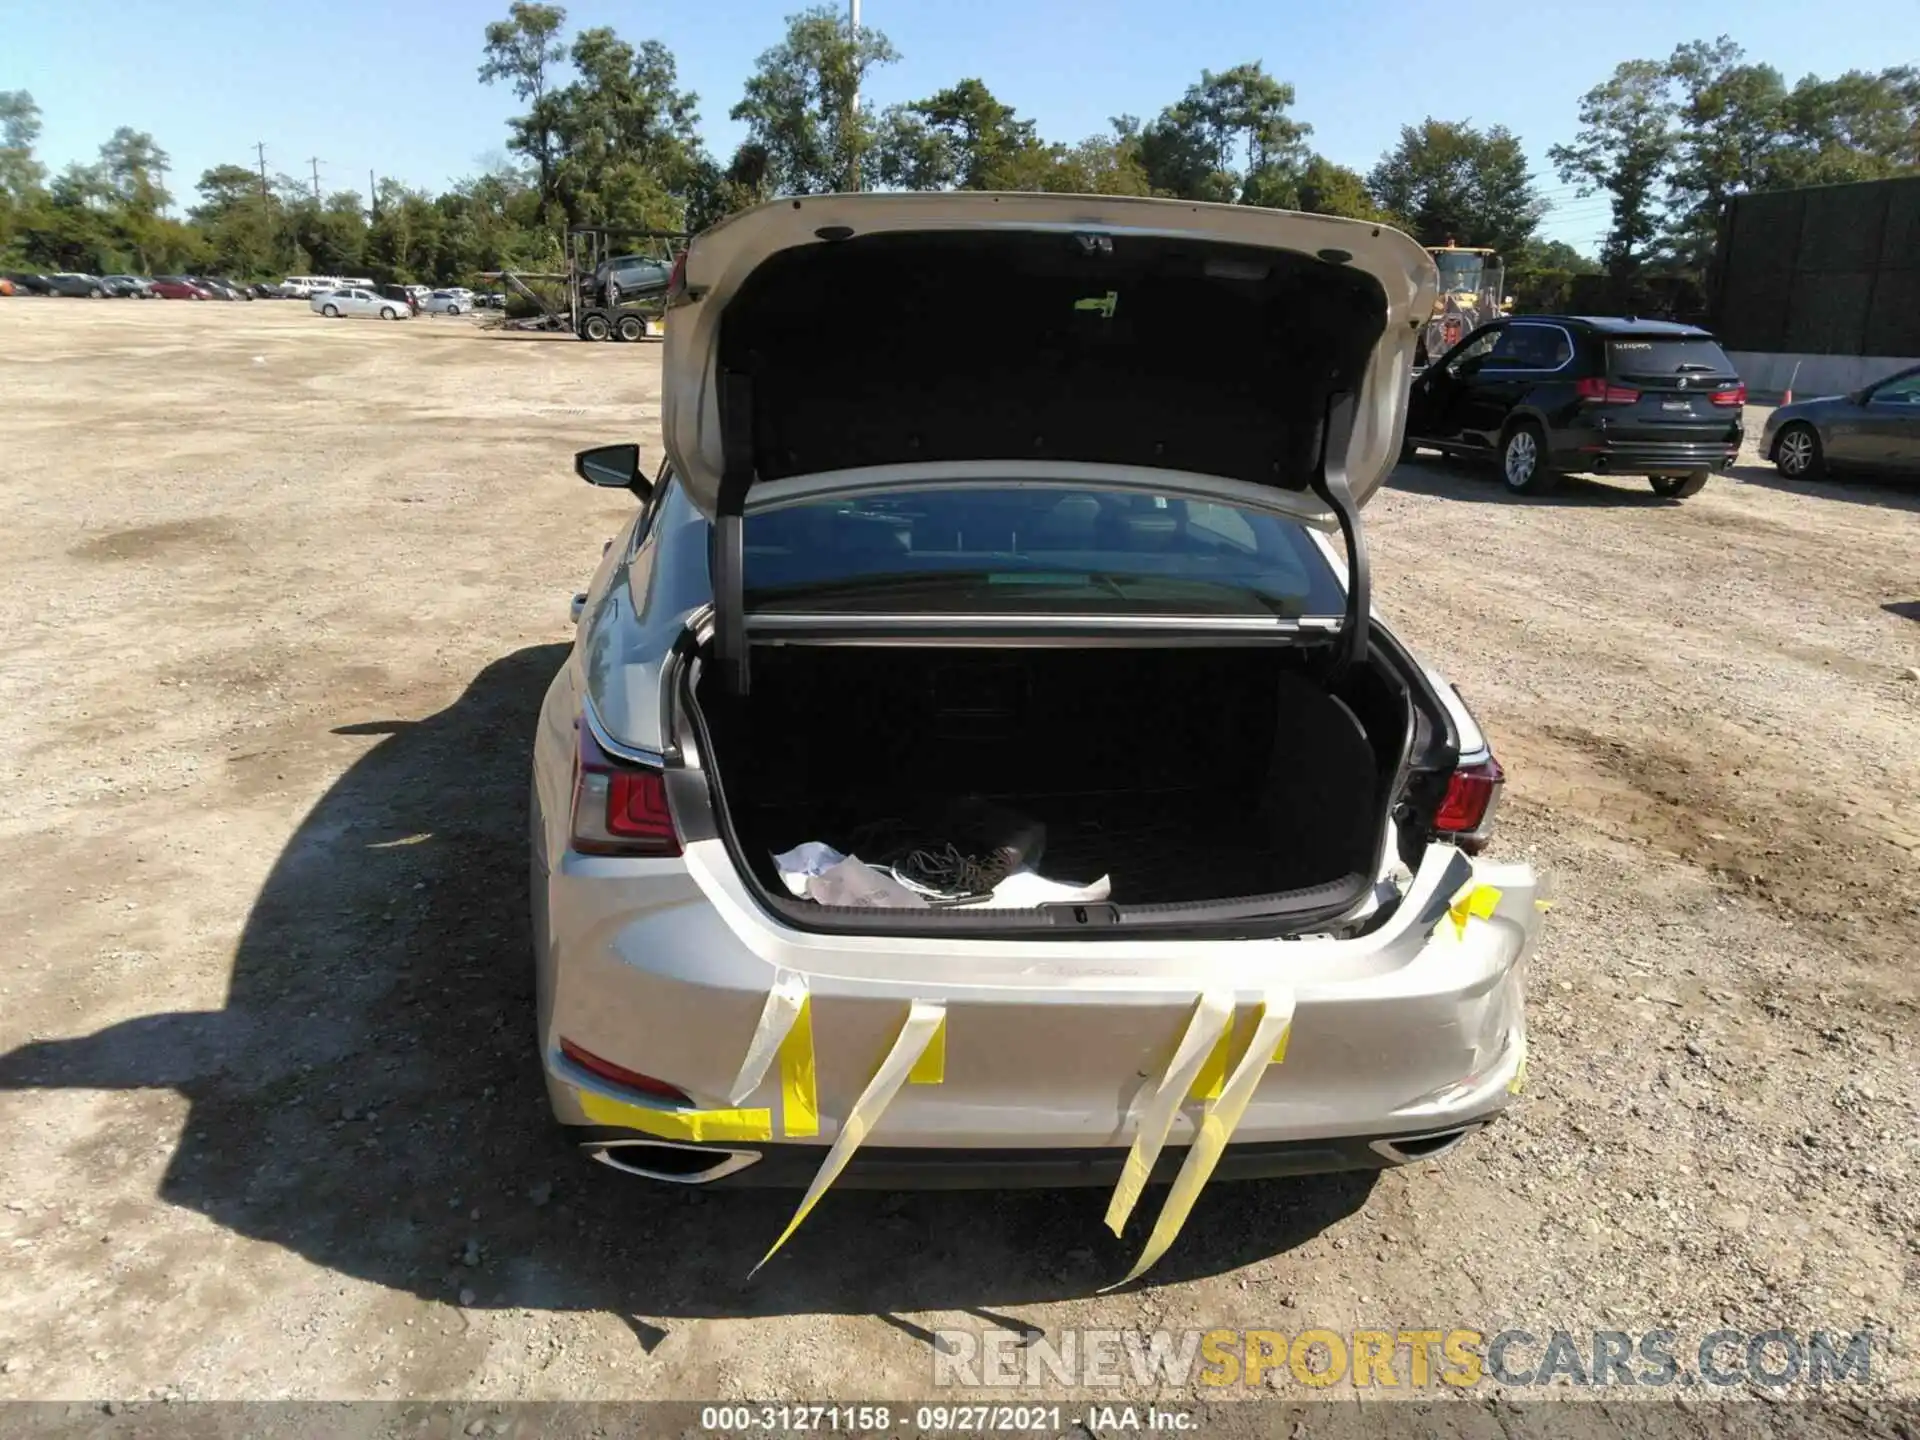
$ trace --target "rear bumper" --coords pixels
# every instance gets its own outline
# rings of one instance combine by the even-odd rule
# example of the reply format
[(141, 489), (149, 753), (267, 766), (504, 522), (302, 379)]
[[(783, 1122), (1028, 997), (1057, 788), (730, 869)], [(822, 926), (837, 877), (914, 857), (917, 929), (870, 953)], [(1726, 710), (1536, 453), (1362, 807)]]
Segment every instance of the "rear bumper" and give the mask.
[[(724, 1111), (770, 987), (783, 971), (807, 978), (817, 1059), (819, 1134), (786, 1144), (779, 1080), (772, 1072), (737, 1105), (771, 1117), (763, 1133), (679, 1137), (768, 1152), (772, 1147), (800, 1155), (792, 1164), (812, 1170), (899, 1031), (914, 999), (941, 1000), (947, 1011), (945, 1078), (940, 1084), (905, 1086), (877, 1122), (860, 1157), (910, 1149), (930, 1157), (905, 1168), (924, 1178), (874, 1183), (938, 1183), (943, 1170), (980, 1168), (978, 1184), (1073, 1183), (1057, 1178), (1062, 1161), (1091, 1182), (1132, 1143), (1141, 1112), (1203, 992), (1230, 993), (1242, 1023), (1275, 987), (1295, 998), (1292, 1031), (1284, 1062), (1265, 1072), (1233, 1140), (1256, 1174), (1346, 1168), (1378, 1139), (1432, 1135), (1484, 1122), (1510, 1102), (1524, 1071), (1523, 963), (1537, 929), (1536, 882), (1528, 867), (1483, 864), (1448, 847), (1433, 846), (1399, 911), (1372, 934), (1350, 940), (1032, 942), (824, 936), (772, 929), (735, 877), (717, 841), (695, 842), (682, 861), (620, 861), (563, 853), (553, 873), (535, 873), (541, 1050), (553, 1113), (564, 1126), (592, 1125), (587, 1106), (596, 1099), (674, 1110), (588, 1073), (560, 1051), (561, 1038), (614, 1064), (673, 1084), (698, 1111)], [(1457, 932), (1447, 904), (1467, 883), (1480, 882), (1502, 893), (1494, 914)], [(1184, 1105), (1169, 1135), (1170, 1148), (1190, 1144), (1202, 1113), (1199, 1104)], [(739, 1183), (782, 1183), (770, 1156), (743, 1167)]]
[[(936, 1190), (1098, 1187), (1111, 1190), (1120, 1176), (1128, 1151), (1118, 1147), (1060, 1148), (935, 1148), (867, 1146), (859, 1149), (835, 1184), (836, 1189)], [(651, 1140), (606, 1127), (580, 1129), (577, 1138), (583, 1151), (613, 1168), (645, 1178), (667, 1179), (652, 1166), (670, 1160), (672, 1182), (712, 1188), (805, 1189), (816, 1176), (822, 1153), (818, 1146), (788, 1143), (658, 1147)], [(1385, 1168), (1443, 1157), (1466, 1138), (1499, 1118), (1497, 1112), (1446, 1130), (1300, 1141), (1234, 1143), (1227, 1148), (1213, 1173), (1213, 1180), (1254, 1180)], [(1187, 1156), (1187, 1146), (1167, 1146), (1147, 1182), (1152, 1185), (1171, 1184)]]
[(1740, 435), (1708, 442), (1642, 441), (1614, 441), (1579, 432), (1563, 438), (1563, 446), (1555, 450), (1552, 459), (1555, 468), (1573, 472), (1639, 475), (1682, 473), (1697, 470), (1725, 471), (1736, 462), (1741, 442)]

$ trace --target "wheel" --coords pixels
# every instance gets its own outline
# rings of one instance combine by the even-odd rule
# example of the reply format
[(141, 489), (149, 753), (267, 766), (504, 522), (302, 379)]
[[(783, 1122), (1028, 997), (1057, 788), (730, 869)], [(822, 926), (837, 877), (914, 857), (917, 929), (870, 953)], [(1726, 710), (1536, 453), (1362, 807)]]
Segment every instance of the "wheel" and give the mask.
[(1710, 472), (1706, 470), (1696, 470), (1683, 475), (1671, 476), (1649, 476), (1649, 483), (1656, 494), (1666, 498), (1682, 499), (1698, 494), (1706, 485)]
[(330, 304), (323, 306), (322, 313), (325, 318), (339, 318), (340, 312), (337, 306)]
[(595, 341), (605, 341), (610, 338), (612, 330), (607, 318), (601, 314), (596, 313), (586, 316), (582, 323), (581, 332), (584, 339)]
[(629, 342), (638, 341), (647, 334), (647, 324), (640, 316), (627, 315), (620, 318), (617, 328), (617, 333), (620, 340)]
[(1789, 479), (1808, 480), (1821, 478), (1825, 472), (1824, 451), (1818, 432), (1812, 425), (1795, 421), (1783, 428), (1775, 442), (1773, 459), (1778, 471)]
[(103, 291), (97, 287), (93, 287), (88, 291), (89, 298), (103, 298)]
[(1503, 481), (1510, 491), (1517, 494), (1536, 495), (1549, 492), (1558, 481), (1547, 462), (1544, 434), (1536, 421), (1522, 421), (1509, 431), (1501, 447), (1500, 462)]
[(382, 307), (379, 313), (381, 319), (390, 321), (398, 319), (397, 312), (390, 306), (388, 307)]

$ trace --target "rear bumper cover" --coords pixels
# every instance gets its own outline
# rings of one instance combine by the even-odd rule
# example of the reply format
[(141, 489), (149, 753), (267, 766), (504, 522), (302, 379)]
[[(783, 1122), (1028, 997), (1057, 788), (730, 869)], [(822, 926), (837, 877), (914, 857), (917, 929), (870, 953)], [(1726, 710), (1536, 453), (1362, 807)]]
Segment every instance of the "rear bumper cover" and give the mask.
[(1740, 437), (1703, 443), (1662, 441), (1610, 441), (1585, 433), (1564, 438), (1570, 442), (1554, 452), (1552, 459), (1556, 468), (1576, 472), (1598, 471), (1603, 473), (1636, 475), (1680, 473), (1696, 470), (1726, 470), (1736, 462), (1741, 442)]
[[(1262, 1076), (1231, 1147), (1294, 1146), (1308, 1170), (1382, 1137), (1430, 1135), (1481, 1122), (1508, 1104), (1524, 1073), (1523, 962), (1539, 923), (1536, 881), (1528, 867), (1473, 861), (1450, 847), (1433, 846), (1398, 912), (1371, 934), (1349, 940), (959, 942), (811, 936), (765, 926), (715, 840), (689, 845), (685, 861), (618, 861), (566, 854), (556, 871), (535, 875), (542, 1052), (553, 1115), (564, 1126), (590, 1126), (593, 1100), (665, 1105), (591, 1075), (559, 1053), (562, 1036), (593, 1055), (681, 1088), (699, 1111), (752, 1106), (775, 1122), (758, 1134), (681, 1136), (759, 1150), (788, 1139), (774, 1076), (734, 1103), (728, 1096), (776, 975), (795, 971), (808, 977), (818, 1058), (819, 1132), (792, 1145), (817, 1163), (897, 1034), (913, 999), (942, 1001), (949, 1021), (943, 1083), (905, 1086), (878, 1121), (859, 1157), (899, 1149), (971, 1153), (1068, 1151), (1073, 1165), (1097, 1169), (1101, 1151), (1123, 1152), (1201, 992), (1228, 993), (1244, 1012), (1276, 985), (1294, 995), (1292, 1038), (1284, 1060)], [(1469, 883), (1499, 890), (1495, 913), (1456, 932), (1447, 905)], [(1175, 1119), (1168, 1147), (1191, 1144), (1202, 1109), (1188, 1104)]]

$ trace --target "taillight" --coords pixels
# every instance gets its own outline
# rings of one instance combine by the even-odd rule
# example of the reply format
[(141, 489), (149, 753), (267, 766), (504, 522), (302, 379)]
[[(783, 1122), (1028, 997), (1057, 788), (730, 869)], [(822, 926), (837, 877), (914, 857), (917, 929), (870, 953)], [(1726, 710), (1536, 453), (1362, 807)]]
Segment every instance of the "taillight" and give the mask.
[(1489, 757), (1485, 762), (1457, 769), (1450, 778), (1434, 822), (1435, 833), (1453, 839), (1471, 852), (1483, 845), (1505, 776), (1497, 760)]
[(690, 1105), (693, 1101), (685, 1092), (667, 1082), (626, 1068), (604, 1059), (563, 1037), (559, 1043), (564, 1056), (576, 1064), (600, 1077), (634, 1090), (681, 1105)]
[(666, 295), (666, 303), (669, 309), (686, 303), (686, 266), (687, 252), (683, 249), (673, 261), (670, 272)]
[(1730, 388), (1715, 391), (1711, 398), (1715, 405), (1730, 407), (1743, 406), (1747, 403), (1747, 388), (1743, 381)]
[(1628, 405), (1637, 403), (1641, 392), (1631, 387), (1616, 385), (1601, 377), (1589, 377), (1577, 381), (1575, 385), (1576, 394), (1580, 399), (1608, 405)]
[(579, 725), (572, 828), (572, 848), (583, 853), (650, 856), (676, 856), (682, 852), (667, 800), (664, 778), (659, 769), (618, 760), (605, 754), (584, 725)]

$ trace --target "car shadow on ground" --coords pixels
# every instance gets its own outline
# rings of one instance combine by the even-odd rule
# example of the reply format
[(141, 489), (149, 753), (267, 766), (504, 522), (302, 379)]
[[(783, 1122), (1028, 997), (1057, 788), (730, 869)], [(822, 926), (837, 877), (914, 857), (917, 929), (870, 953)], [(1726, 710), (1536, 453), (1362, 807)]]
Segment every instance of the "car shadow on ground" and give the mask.
[[(1102, 1227), (1105, 1192), (831, 1193), (758, 1278), (747, 1274), (786, 1222), (797, 1196), (790, 1192), (677, 1190), (625, 1177), (582, 1159), (550, 1122), (535, 1049), (527, 906), (527, 752), (540, 699), (567, 649), (545, 644), (489, 664), (449, 708), (421, 720), (339, 727), (383, 738), (333, 785), (280, 854), (244, 926), (225, 1010), (145, 1015), (79, 1038), (33, 1042), (0, 1057), (0, 1089), (172, 1087), (192, 1103), (159, 1197), (345, 1274), (443, 1302), (472, 1290), (471, 1305), (617, 1312), (648, 1345), (660, 1320), (815, 1312), (886, 1314), (909, 1333), (922, 1333), (898, 1312), (965, 1311), (1082, 1296), (1124, 1274), (1158, 1205), (1150, 1196), (1121, 1244)], [(1376, 1177), (1363, 1173), (1210, 1187), (1153, 1281), (1187, 1280), (1229, 1271), (1297, 1245), (1364, 1205)]]
[(1728, 473), (1728, 478), (1741, 484), (1750, 484), (1787, 493), (1920, 514), (1920, 473), (1905, 482), (1898, 478), (1882, 480), (1851, 476), (1832, 476), (1819, 480), (1790, 480), (1780, 474), (1773, 466), (1764, 464), (1739, 464)]
[(1553, 490), (1543, 495), (1519, 495), (1506, 488), (1492, 462), (1456, 460), (1425, 453), (1415, 460), (1400, 462), (1390, 474), (1387, 482), (1392, 488), (1439, 498), (1474, 503), (1540, 506), (1607, 507), (1658, 507), (1684, 503), (1656, 495), (1642, 476), (1608, 480), (1578, 475), (1563, 475)]

